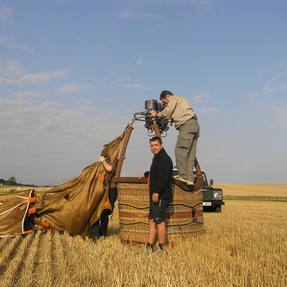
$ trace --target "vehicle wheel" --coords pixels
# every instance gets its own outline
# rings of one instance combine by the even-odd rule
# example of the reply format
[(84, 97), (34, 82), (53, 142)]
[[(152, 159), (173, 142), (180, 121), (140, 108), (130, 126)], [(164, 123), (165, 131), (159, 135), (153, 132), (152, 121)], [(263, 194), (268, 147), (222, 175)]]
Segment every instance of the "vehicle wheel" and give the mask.
[(214, 211), (217, 212), (221, 212), (222, 208), (221, 210), (221, 206), (217, 206), (219, 207), (215, 207)]

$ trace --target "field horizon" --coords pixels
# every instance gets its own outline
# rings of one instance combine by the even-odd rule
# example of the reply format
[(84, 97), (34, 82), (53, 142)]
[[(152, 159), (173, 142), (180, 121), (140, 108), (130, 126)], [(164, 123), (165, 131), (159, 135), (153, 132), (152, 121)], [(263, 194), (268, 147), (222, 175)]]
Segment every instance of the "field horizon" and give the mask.
[(221, 183), (217, 183), (213, 185), (215, 186), (214, 187), (222, 188), (225, 196), (258, 196), (283, 197), (287, 197), (287, 184), (267, 184), (263, 183), (249, 184), (233, 184), (227, 183), (229, 184)]
[[(216, 183), (212, 186), (216, 188), (221, 188), (224, 190), (224, 194), (227, 195), (265, 195), (269, 194), (279, 196), (287, 196), (287, 183), (231, 183)], [(4, 185), (0, 187), (0, 191), (16, 190), (30, 189), (33, 188), (36, 190), (47, 190), (56, 186), (26, 186), (28, 185), (20, 186), (10, 186)]]

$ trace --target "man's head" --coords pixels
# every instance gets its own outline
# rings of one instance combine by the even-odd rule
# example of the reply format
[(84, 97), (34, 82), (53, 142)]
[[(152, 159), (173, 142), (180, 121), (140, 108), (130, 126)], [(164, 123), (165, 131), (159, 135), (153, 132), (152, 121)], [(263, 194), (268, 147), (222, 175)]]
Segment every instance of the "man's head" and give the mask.
[(157, 154), (161, 151), (163, 147), (162, 143), (162, 139), (160, 137), (156, 136), (154, 137), (149, 140), (150, 142), (150, 146), (151, 152), (155, 155)]
[(174, 94), (170, 91), (168, 90), (163, 90), (160, 95), (160, 99), (163, 105), (163, 106), (167, 106), (167, 105), (169, 101), (169, 97), (173, 95)]

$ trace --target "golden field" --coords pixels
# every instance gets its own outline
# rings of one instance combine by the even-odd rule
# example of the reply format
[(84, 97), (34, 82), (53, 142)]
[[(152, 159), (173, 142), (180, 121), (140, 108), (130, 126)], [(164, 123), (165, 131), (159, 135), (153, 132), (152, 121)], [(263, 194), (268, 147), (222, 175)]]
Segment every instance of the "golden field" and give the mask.
[(0, 286), (138, 286), (287, 286), (287, 223), (286, 219), (287, 211), (287, 202), (277, 202), (241, 201), (231, 200), (226, 202), (222, 213), (204, 213), (206, 232), (188, 239), (179, 241), (173, 246), (169, 246), (167, 254), (144, 254), (143, 245), (137, 244), (122, 244), (118, 236), (119, 231), (117, 209), (112, 217), (110, 227), (110, 236), (96, 241), (78, 236), (72, 237), (67, 234), (52, 233), (50, 232), (43, 234), (39, 232), (25, 237), (4, 238), (0, 239)]
[(287, 184), (215, 184), (215, 187), (219, 187), (223, 189), (224, 191), (224, 195), (233, 196), (260, 196), (281, 197), (287, 197)]

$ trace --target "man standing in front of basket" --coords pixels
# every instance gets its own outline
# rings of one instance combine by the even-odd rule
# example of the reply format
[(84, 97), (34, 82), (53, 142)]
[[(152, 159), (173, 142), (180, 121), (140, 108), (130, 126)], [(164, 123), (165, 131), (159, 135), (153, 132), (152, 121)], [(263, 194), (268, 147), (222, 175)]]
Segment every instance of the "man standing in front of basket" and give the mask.
[(194, 184), (193, 170), (195, 162), (196, 154), (197, 140), (199, 136), (199, 125), (197, 120), (197, 116), (188, 102), (184, 97), (175, 95), (171, 92), (167, 90), (163, 90), (160, 95), (160, 99), (164, 107), (163, 111), (157, 112), (152, 112), (151, 114), (154, 118), (155, 116), (162, 117), (168, 117), (175, 124), (175, 128), (180, 131), (179, 132), (175, 149), (176, 166), (178, 171), (178, 175), (174, 177), (190, 185)]
[(165, 222), (166, 218), (166, 212), (169, 204), (172, 198), (172, 194), (171, 190), (172, 186), (173, 164), (171, 159), (163, 147), (161, 137), (154, 137), (150, 139), (150, 147), (151, 151), (154, 155), (151, 167), (150, 166), (149, 179), (150, 203), (149, 226), (149, 235), (148, 242), (145, 248), (146, 252), (154, 252), (154, 244), (156, 232), (158, 235), (159, 246), (158, 244), (159, 251), (164, 251), (167, 237), (166, 224)]

